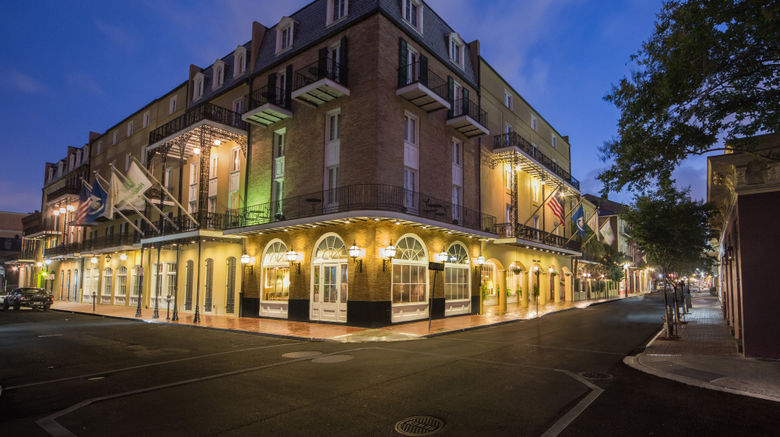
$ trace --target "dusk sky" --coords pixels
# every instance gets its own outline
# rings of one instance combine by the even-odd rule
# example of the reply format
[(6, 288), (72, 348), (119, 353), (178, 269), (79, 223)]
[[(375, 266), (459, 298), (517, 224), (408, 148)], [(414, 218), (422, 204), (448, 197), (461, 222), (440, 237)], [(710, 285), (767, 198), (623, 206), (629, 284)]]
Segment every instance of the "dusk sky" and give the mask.
[[(129, 2), (89, 1), (67, 2), (15, 2), (5, 5), (1, 20), (0, 33), (4, 42), (0, 57), (0, 124), (3, 134), (0, 144), (0, 210), (27, 212), (39, 209), (45, 162), (64, 158), (67, 145), (80, 146), (87, 142), (89, 130), (103, 132), (148, 102), (187, 80), (189, 65), (207, 66), (250, 39), (251, 22), (255, 20), (270, 27), (311, 0), (262, 1), (258, 0), (202, 1), (140, 0)], [(597, 193), (601, 186), (594, 178), (605, 165), (599, 158), (598, 146), (615, 134), (618, 112), (603, 99), (613, 84), (630, 71), (629, 57), (652, 32), (655, 15), (660, 9), (661, 0), (521, 0), (432, 0), (428, 2), (466, 41), (481, 40), (482, 55), (562, 134), (570, 136), (572, 147), (572, 172), (582, 183), (582, 193)], [(706, 159), (697, 158), (686, 161), (675, 174), (681, 186), (691, 186), (695, 199), (706, 196)], [(614, 200), (629, 202), (633, 195), (622, 193), (609, 195)]]

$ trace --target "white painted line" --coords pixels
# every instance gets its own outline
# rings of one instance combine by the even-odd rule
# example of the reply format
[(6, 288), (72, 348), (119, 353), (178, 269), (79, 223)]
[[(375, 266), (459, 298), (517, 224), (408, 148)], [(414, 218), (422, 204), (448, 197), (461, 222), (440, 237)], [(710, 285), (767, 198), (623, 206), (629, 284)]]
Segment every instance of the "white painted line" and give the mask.
[(47, 334), (43, 335), (39, 335), (36, 337), (40, 338), (57, 337), (59, 337), (63, 335), (64, 334)]
[(554, 369), (565, 374), (590, 388), (591, 392), (587, 395), (571, 409), (562, 416), (546, 431), (542, 435), (542, 437), (553, 437), (557, 436), (569, 425), (584, 411), (588, 408), (591, 403), (597, 399), (604, 390), (586, 379), (569, 371), (561, 369)]
[(116, 373), (163, 365), (194, 360), (228, 354), (242, 352), (293, 345), (298, 345), (301, 343), (297, 342), (295, 343), (288, 343), (235, 350), (227, 351), (189, 357), (139, 365), (110, 370), (105, 370), (88, 374), (42, 381), (7, 387), (6, 390), (25, 388), (35, 386), (80, 379), (87, 379), (91, 377), (100, 376), (111, 373)]

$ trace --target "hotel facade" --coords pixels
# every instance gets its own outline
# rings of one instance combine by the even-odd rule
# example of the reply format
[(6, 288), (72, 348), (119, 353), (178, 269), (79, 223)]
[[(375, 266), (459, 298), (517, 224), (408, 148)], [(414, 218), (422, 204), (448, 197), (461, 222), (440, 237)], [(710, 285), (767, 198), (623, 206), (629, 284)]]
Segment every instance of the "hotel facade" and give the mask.
[[(27, 285), (47, 286), (59, 300), (118, 305), (197, 316), (260, 317), (377, 326), (422, 319), (482, 313), (573, 300), (577, 258), (581, 253), (568, 216), (580, 199), (579, 182), (571, 176), (570, 140), (549, 124), (481, 57), (479, 41), (467, 43), (422, 0), (317, 0), (270, 27), (252, 22), (250, 39), (207, 67), (191, 65), (186, 80), (102, 133), (91, 133), (84, 147), (69, 149), (67, 158), (47, 166), (37, 229), (25, 236)], [(111, 178), (112, 168), (123, 174), (135, 159), (160, 183), (146, 194), (150, 201), (138, 210), (121, 210), (133, 225), (119, 217), (87, 227), (72, 225), (82, 178), (89, 182)], [(562, 224), (546, 205), (554, 197), (567, 217)]]

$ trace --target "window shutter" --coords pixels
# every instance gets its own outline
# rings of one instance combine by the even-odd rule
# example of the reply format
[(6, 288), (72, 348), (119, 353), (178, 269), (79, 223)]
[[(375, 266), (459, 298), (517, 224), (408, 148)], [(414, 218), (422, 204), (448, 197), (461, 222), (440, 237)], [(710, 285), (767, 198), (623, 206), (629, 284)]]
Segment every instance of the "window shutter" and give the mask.
[(319, 50), (318, 67), (318, 75), (317, 79), (327, 76), (327, 71), (328, 51), (327, 47), (324, 47)]
[(407, 68), (403, 68), (407, 65), (408, 49), (406, 41), (402, 37), (399, 40), (399, 58), (398, 81), (399, 81), (398, 86), (401, 87), (407, 85)]
[(465, 88), (466, 87), (462, 88), (463, 97), (462, 110), (462, 114), (469, 115), (469, 106), (468, 108), (469, 102), (469, 91)]
[(286, 68), (285, 78), (286, 82), (285, 91), (285, 101), (288, 105), (291, 101), (292, 82), (293, 74), (293, 65), (289, 64)]
[(277, 76), (275, 72), (268, 75), (267, 91), (266, 89), (267, 97), (271, 100), (277, 100), (277, 93), (276, 80)]
[(424, 86), (428, 87), (428, 59), (425, 55), (420, 55), (419, 58), (419, 82)]
[(348, 58), (347, 56), (348, 52), (347, 37), (345, 36), (341, 38), (340, 47), (340, 55), (338, 71), (338, 76), (341, 80), (343, 85), (348, 86), (347, 79), (348, 70), (347, 67)]
[(448, 75), (448, 94), (449, 100), (451, 104), (451, 107), (449, 111), (449, 117), (452, 117), (454, 113), (455, 104), (454, 99), (454, 81), (452, 77)]

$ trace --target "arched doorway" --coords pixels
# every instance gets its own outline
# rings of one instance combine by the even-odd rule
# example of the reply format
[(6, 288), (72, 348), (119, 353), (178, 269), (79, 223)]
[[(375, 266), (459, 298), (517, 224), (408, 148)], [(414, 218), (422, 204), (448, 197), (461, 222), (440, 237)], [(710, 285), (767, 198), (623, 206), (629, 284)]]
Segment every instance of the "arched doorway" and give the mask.
[(322, 236), (315, 245), (312, 257), (311, 286), (310, 295), (310, 319), (345, 323), (347, 319), (348, 279), (348, 255), (346, 247), (342, 239), (337, 234), (331, 233)]
[(498, 260), (491, 258), (485, 262), (481, 270), (481, 276), (480, 291), (484, 307), (497, 306), (499, 303), (498, 293), (503, 291), (500, 276), (504, 270), (502, 264)]
[(538, 306), (539, 303), (544, 303), (544, 297), (541, 288), (541, 280), (542, 274), (541, 267), (539, 264), (535, 264), (530, 267), (528, 274), (529, 276), (529, 304), (533, 306)]
[(275, 239), (268, 243), (263, 252), (261, 270), (261, 285), (260, 315), (268, 317), (287, 318), (288, 314), (289, 289), (290, 281), (290, 266), (286, 259), (287, 247), (281, 240)]
[(470, 294), (471, 286), (471, 276), (469, 273), (469, 258), (466, 246), (460, 242), (456, 242), (451, 244), (447, 251), (447, 259), (445, 263), (444, 278), (445, 276), (445, 316), (464, 314), (468, 314), (471, 310), (471, 298)]
[(528, 270), (523, 263), (519, 261), (515, 261), (511, 263), (506, 272), (506, 288), (507, 304), (521, 304), (527, 301), (526, 297), (528, 293), (527, 285), (524, 282), (525, 277), (524, 273)]
[(573, 301), (573, 287), (572, 283), (573, 277), (570, 269), (565, 266), (561, 268), (563, 281), (563, 300), (569, 302)]
[(427, 269), (429, 260), (427, 250), (421, 239), (414, 234), (408, 234), (400, 238), (396, 246), (396, 256), (392, 262), (391, 288), (392, 292), (392, 323), (424, 318), (428, 316), (428, 274)]

